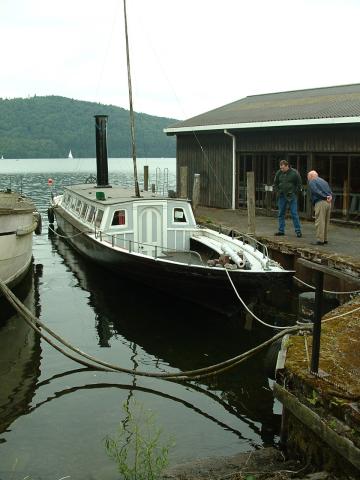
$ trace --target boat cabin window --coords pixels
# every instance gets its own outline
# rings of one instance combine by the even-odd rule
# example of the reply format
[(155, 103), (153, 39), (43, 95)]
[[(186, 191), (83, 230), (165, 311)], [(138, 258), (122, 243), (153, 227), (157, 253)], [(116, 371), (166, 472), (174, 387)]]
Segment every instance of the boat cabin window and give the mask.
[(80, 216), (81, 218), (85, 218), (86, 214), (86, 213), (88, 206), (86, 203), (84, 203), (81, 210)]
[(98, 209), (96, 214), (95, 223), (95, 227), (100, 228), (101, 223), (103, 215), (103, 210)]
[(65, 193), (63, 199), (63, 203), (65, 206), (68, 205), (69, 201), (70, 203), (71, 197), (68, 193)]
[(111, 225), (114, 226), (121, 225), (125, 225), (126, 223), (126, 210), (118, 210), (114, 212), (114, 213)]
[(92, 223), (94, 222), (95, 213), (95, 209), (96, 210), (94, 206), (91, 206), (88, 212), (87, 218), (87, 222)]
[(174, 208), (173, 218), (173, 222), (178, 223), (178, 222), (182, 222), (186, 223), (187, 221), (185, 213), (183, 208), (182, 208), (176, 207), (178, 208)]
[(81, 200), (77, 200), (76, 207), (75, 206), (75, 211), (78, 213), (80, 213), (82, 203)]
[(75, 210), (76, 198), (73, 197), (71, 200), (70, 208), (74, 210)]

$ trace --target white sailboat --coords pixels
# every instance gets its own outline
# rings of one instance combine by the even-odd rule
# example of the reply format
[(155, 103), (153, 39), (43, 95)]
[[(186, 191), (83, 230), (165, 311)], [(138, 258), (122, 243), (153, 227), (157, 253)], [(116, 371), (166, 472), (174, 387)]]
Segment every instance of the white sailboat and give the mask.
[(69, 156), (67, 157), (72, 159), (73, 157), (71, 150), (71, 148), (68, 155)]

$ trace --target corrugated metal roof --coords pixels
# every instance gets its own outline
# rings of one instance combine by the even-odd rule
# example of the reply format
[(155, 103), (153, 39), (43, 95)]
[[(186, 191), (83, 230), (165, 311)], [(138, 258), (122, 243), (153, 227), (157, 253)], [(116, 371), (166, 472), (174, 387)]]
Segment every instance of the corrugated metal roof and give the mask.
[[(170, 126), (164, 131), (176, 133), (176, 130), (189, 129), (189, 127), (209, 127), (214, 126), (221, 128), (241, 128), (242, 124), (253, 124), (254, 127), (267, 125), (256, 125), (264, 122), (273, 122), (278, 126), (287, 122), (304, 125), (308, 119), (310, 123), (323, 123), (319, 119), (339, 119), (335, 121), (340, 124), (342, 118), (349, 123), (349, 118), (358, 117), (360, 122), (360, 83), (351, 85), (337, 86), (266, 94), (249, 96), (234, 102)], [(266, 126), (272, 126), (270, 123)]]

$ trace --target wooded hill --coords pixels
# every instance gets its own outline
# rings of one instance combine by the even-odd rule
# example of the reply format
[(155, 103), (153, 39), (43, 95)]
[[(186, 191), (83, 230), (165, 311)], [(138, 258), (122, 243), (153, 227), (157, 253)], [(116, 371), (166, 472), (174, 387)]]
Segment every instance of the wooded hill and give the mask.
[[(94, 115), (99, 114), (108, 115), (108, 157), (131, 157), (131, 147), (129, 111), (115, 106), (76, 100), (58, 96), (36, 96), (30, 98), (0, 99), (0, 157), (9, 158), (67, 158), (70, 148), (74, 157), (91, 158), (96, 157), (95, 142), (95, 122)], [(135, 113), (136, 143), (137, 157), (175, 157), (175, 138), (166, 136), (162, 130), (177, 120), (153, 116), (143, 113)]]

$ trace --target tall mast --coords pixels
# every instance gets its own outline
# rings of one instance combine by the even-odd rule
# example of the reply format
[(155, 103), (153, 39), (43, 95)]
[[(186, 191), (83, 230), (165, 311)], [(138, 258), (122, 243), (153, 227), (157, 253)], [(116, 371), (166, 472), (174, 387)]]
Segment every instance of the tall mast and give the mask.
[(140, 198), (140, 193), (138, 181), (137, 170), (136, 154), (135, 133), (135, 121), (133, 108), (132, 93), (131, 75), (130, 66), (129, 47), (128, 34), (127, 23), (126, 4), (126, 0), (123, 0), (124, 10), (125, 31), (126, 45), (127, 64), (128, 80), (129, 100), (130, 112), (130, 125), (132, 145), (133, 171), (134, 170), (135, 196)]

